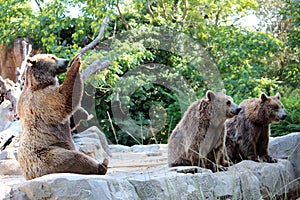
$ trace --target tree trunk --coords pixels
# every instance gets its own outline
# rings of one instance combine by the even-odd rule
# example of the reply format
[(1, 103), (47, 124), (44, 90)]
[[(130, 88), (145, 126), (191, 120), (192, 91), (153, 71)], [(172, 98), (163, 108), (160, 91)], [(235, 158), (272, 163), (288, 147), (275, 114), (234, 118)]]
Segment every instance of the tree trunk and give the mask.
[[(2, 44), (0, 44), (0, 74), (4, 80), (5, 79), (7, 78), (15, 82), (17, 81), (16, 78), (16, 69), (21, 66), (21, 64), (27, 53), (23, 51), (24, 47), (24, 45), (26, 45), (26, 49), (28, 49), (28, 46), (33, 44), (33, 43), (30, 39), (26, 38), (17, 38), (15, 41), (8, 45)], [(24, 44), (23, 40), (24, 41), (26, 42)]]

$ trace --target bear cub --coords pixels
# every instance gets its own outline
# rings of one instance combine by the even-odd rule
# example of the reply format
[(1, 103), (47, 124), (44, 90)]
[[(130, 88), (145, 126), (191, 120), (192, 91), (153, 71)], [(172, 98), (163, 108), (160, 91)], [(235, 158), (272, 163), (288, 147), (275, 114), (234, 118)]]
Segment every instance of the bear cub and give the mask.
[(231, 118), (239, 113), (241, 109), (238, 105), (236, 105), (231, 97), (226, 95), (226, 91), (222, 89), (222, 92), (207, 91), (205, 98), (198, 100), (191, 104), (180, 121), (172, 132), (168, 142), (168, 161), (169, 167), (180, 166), (196, 166), (208, 168), (215, 172), (218, 170), (226, 170), (228, 165), (224, 152), (225, 134), (225, 123), (226, 119)]
[(284, 110), (284, 107), (280, 100), (280, 94), (278, 93), (274, 96), (267, 96), (266, 94), (262, 93), (259, 98), (252, 98), (245, 100), (240, 104), (242, 111), (238, 115), (231, 119), (227, 120), (226, 125), (227, 132), (226, 141), (226, 148), (229, 158), (234, 162), (238, 162), (244, 160), (262, 161), (272, 163), (277, 162), (277, 159), (271, 157), (268, 152), (269, 137), (270, 133), (269, 126), (271, 122), (277, 122), (286, 118), (287, 116)]

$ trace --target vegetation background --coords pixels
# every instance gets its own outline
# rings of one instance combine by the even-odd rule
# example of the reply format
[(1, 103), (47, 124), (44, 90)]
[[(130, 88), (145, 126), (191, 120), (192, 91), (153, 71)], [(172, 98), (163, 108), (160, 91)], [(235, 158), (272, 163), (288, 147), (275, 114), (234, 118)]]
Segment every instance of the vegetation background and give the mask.
[[(187, 43), (183, 40), (178, 40), (176, 45), (188, 49), (186, 55), (160, 47), (163, 39), (154, 37), (169, 29), (167, 35), (174, 34), (174, 37), (183, 34), (197, 44), (205, 51), (220, 74), (222, 85), (238, 104), (246, 98), (259, 96), (262, 91), (271, 96), (278, 92), (282, 95), (282, 101), (285, 106), (288, 116), (285, 120), (271, 126), (271, 136), (283, 135), (300, 130), (299, 50), (300, 46), (300, 0), (294, 0), (144, 0), (58, 0), (51, 1), (37, 0), (33, 1), (23, 0), (0, 0), (0, 42), (8, 45), (17, 37), (28, 37), (34, 40), (34, 48), (40, 48), (45, 53), (53, 53), (60, 57), (71, 58), (78, 52), (85, 38), (93, 39), (97, 34), (105, 16), (111, 17), (102, 42), (98, 47), (83, 58), (85, 67), (96, 59), (111, 60), (111, 66), (90, 78), (86, 84), (86, 91), (93, 91), (94, 101), (92, 105), (96, 111), (97, 122), (110, 141), (114, 143), (129, 145), (140, 143), (166, 143), (169, 136), (179, 120), (186, 106), (196, 98), (202, 98), (208, 89), (220, 90), (220, 86), (212, 87), (209, 83), (205, 72), (201, 71), (190, 59), (189, 55), (197, 55), (198, 48), (194, 48), (194, 43)], [(124, 120), (113, 113), (114, 107), (119, 106), (117, 102), (125, 102), (131, 121)], [(186, 88), (177, 92), (181, 82), (187, 83)], [(157, 64), (150, 70), (146, 68), (138, 69), (152, 63)], [(135, 72), (128, 77), (124, 83), (124, 76), (129, 72)], [(162, 78), (157, 79), (157, 73)], [(156, 128), (153, 124), (160, 124)]]

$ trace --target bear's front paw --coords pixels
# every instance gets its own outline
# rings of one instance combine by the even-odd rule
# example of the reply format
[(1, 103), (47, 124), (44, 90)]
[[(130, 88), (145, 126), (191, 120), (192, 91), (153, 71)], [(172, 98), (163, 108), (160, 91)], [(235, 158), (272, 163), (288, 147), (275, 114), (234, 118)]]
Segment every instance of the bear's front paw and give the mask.
[(256, 162), (260, 162), (259, 158), (254, 156), (250, 156), (252, 157), (248, 157), (248, 160), (251, 160)]
[(219, 171), (228, 171), (228, 167), (222, 166), (219, 165), (217, 169)]
[(261, 158), (263, 161), (264, 162), (272, 163), (276, 163), (279, 161), (277, 159), (272, 157), (268, 155), (264, 155), (266, 156), (262, 156)]
[(78, 69), (81, 64), (81, 62), (80, 55), (76, 55), (76, 57), (72, 59), (70, 68), (72, 68), (76, 67), (77, 68), (78, 66)]
[(108, 159), (104, 158), (103, 163), (101, 164), (99, 164), (98, 173), (101, 175), (105, 175), (107, 171), (108, 165)]

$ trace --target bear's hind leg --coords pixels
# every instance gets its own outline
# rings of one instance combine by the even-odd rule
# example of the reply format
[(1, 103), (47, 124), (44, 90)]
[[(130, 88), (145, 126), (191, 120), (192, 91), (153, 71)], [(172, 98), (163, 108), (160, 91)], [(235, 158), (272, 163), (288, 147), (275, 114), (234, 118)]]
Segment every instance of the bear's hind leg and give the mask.
[(102, 164), (99, 163), (95, 160), (82, 153), (72, 150), (68, 150), (60, 148), (56, 148), (49, 151), (48, 154), (49, 161), (48, 165), (52, 165), (48, 167), (51, 168), (51, 173), (69, 173), (88, 174), (92, 174), (105, 175), (107, 171), (108, 160), (106, 159), (105, 158)]
[(190, 161), (186, 159), (178, 158), (178, 159), (174, 161), (169, 163), (169, 167), (184, 166), (192, 166), (192, 165), (191, 161)]

